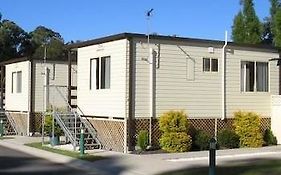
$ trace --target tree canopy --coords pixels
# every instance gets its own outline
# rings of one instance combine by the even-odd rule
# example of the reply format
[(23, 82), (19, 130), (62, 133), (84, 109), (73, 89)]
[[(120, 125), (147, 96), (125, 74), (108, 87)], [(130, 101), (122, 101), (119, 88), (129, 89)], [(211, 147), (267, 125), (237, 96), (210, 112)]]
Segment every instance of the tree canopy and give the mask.
[(64, 56), (64, 41), (60, 34), (50, 29), (43, 26), (38, 26), (35, 30), (30, 33), (31, 38), (31, 42), (34, 48), (35, 48), (34, 52), (32, 56), (34, 58), (43, 58), (44, 56), (44, 47), (47, 47), (47, 55), (46, 55), (48, 59), (59, 59), (59, 58)]
[(14, 22), (6, 19), (2, 19), (2, 15), (0, 12), (0, 61), (6, 60), (19, 57), (28, 56), (32, 58), (42, 58), (43, 60), (44, 54), (44, 47), (48, 48), (47, 49), (47, 59), (60, 59), (65, 57), (64, 46), (64, 41), (62, 37), (59, 33), (52, 30), (43, 26), (38, 26), (35, 30), (28, 33)]
[(262, 30), (262, 26), (255, 12), (253, 0), (241, 0), (240, 2), (243, 8), (239, 13), (235, 16), (232, 28), (232, 38), (234, 42), (241, 43), (247, 43), (256, 44), (261, 42)]

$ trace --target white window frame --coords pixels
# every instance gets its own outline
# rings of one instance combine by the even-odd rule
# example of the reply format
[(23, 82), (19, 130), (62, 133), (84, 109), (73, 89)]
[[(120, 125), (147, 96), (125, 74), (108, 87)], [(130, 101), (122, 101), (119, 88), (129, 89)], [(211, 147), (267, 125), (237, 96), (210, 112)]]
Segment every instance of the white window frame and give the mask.
[[(203, 72), (210, 73), (210, 72), (214, 73), (218, 73), (219, 71), (219, 59), (218, 58), (204, 57), (203, 56), (202, 64), (203, 62), (202, 67)], [(213, 71), (212, 68), (212, 60), (217, 60), (217, 71)], [(205, 66), (204, 61), (206, 59), (210, 60), (209, 61), (209, 66), (208, 64), (209, 70), (205, 70), (205, 68), (204, 64)]]
[[(269, 62), (265, 61), (255, 61), (241, 60), (240, 63), (240, 92), (243, 93), (269, 93), (270, 91), (270, 66)], [(266, 63), (267, 65), (267, 91), (258, 91), (257, 88), (257, 63)], [(246, 74), (246, 64), (244, 64), (243, 70), (242, 67), (242, 63), (244, 62), (249, 62), (254, 63), (254, 84), (253, 91), (246, 91), (246, 83), (247, 79)], [(243, 78), (243, 86), (244, 84), (243, 90), (242, 87), (242, 78)], [(243, 77), (242, 76), (242, 71), (244, 71), (243, 76)]]
[[(101, 90), (110, 89), (111, 87), (111, 57), (109, 56), (102, 56), (104, 57), (91, 58), (90, 61), (90, 85), (89, 89), (92, 90)], [(108, 69), (108, 72), (104, 70), (104, 68), (102, 68), (102, 60), (104, 59), (108, 59), (108, 63), (109, 62), (105, 68), (107, 71)], [(105, 72), (103, 75), (102, 73), (103, 69)], [(106, 80), (107, 82), (108, 80), (108, 84), (106, 84)], [(106, 77), (101, 77), (104, 75)], [(98, 72), (97, 70), (98, 67)], [(103, 82), (104, 80), (105, 82)], [(93, 64), (94, 63), (96, 64)]]

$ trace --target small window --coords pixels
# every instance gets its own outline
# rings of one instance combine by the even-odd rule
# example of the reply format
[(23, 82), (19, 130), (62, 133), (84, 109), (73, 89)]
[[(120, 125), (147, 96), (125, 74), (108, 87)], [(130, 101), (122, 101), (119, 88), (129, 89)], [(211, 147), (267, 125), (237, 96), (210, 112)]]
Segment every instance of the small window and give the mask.
[(203, 58), (203, 71), (206, 72), (218, 72), (218, 59), (212, 58)]
[(12, 72), (12, 87), (11, 92), (14, 93), (21, 93), (22, 91), (22, 71), (18, 71), (16, 72)]
[(22, 72), (20, 71), (18, 72), (17, 73), (17, 93), (21, 93), (22, 91)]
[(90, 60), (90, 89), (109, 89), (110, 87), (110, 68), (111, 70), (110, 63), (110, 57), (103, 57), (99, 58), (94, 58)]

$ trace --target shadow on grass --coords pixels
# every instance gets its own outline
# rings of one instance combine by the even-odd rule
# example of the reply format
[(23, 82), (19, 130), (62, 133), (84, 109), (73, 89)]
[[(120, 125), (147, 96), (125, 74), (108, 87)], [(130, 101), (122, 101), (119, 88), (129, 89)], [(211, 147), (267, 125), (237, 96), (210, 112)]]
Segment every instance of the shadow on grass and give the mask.
[[(224, 161), (224, 165), (218, 166), (216, 168), (216, 175), (280, 175), (281, 173), (281, 159), (271, 159), (263, 158), (265, 159), (259, 158), (261, 159), (238, 160), (236, 160), (225, 162)], [(205, 166), (201, 166), (203, 167), (189, 168), (185, 169), (171, 172), (167, 172), (160, 175), (208, 175), (209, 167)]]

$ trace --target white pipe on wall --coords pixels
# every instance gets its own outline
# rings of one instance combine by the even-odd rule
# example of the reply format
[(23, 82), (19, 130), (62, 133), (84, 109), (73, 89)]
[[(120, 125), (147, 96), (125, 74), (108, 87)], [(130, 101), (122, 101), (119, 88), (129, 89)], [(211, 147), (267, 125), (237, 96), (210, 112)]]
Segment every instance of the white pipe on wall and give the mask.
[(150, 147), (152, 144), (152, 119), (154, 116), (155, 106), (155, 102), (154, 97), (155, 99), (155, 93), (154, 89), (155, 85), (155, 79), (156, 63), (154, 53), (154, 51), (151, 47), (149, 50), (149, 58), (150, 74), (150, 116), (149, 133), (149, 139)]
[(228, 43), (227, 39), (228, 41), (227, 31), (225, 31), (225, 41), (224, 45), (222, 49), (222, 59), (221, 68), (222, 66), (221, 72), (222, 70), (221, 75), (221, 86), (222, 84), (221, 91), (221, 119), (224, 120), (226, 118), (225, 113), (226, 113), (225, 106), (225, 66), (226, 54), (225, 50)]

